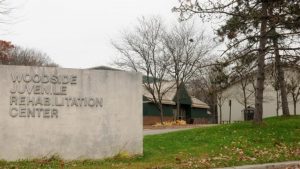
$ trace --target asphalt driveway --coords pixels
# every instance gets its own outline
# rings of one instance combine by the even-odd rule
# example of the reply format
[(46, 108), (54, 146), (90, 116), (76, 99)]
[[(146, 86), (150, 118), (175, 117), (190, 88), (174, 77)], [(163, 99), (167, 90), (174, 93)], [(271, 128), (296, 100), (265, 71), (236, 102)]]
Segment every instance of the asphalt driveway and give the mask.
[(209, 124), (207, 125), (200, 125), (190, 126), (186, 128), (173, 128), (157, 129), (144, 129), (143, 131), (144, 135), (152, 135), (161, 134), (173, 132), (187, 130), (197, 128), (208, 127), (218, 125), (216, 124)]

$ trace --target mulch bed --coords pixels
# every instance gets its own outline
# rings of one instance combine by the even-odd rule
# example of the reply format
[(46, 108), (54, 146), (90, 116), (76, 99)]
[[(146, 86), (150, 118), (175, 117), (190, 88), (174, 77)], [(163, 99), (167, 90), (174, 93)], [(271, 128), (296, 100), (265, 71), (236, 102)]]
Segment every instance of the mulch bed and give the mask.
[(187, 128), (194, 128), (203, 127), (212, 126), (215, 124), (187, 124), (185, 125), (181, 125), (165, 126), (160, 126), (144, 125), (143, 128), (146, 129), (172, 129)]

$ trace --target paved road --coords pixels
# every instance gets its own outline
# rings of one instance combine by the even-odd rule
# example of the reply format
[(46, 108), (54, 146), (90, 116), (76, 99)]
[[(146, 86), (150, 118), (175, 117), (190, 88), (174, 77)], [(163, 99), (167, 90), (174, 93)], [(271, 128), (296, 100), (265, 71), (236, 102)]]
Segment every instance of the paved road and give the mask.
[(252, 165), (238, 166), (234, 167), (220, 168), (216, 168), (219, 169), (299, 169), (300, 167), (300, 161), (288, 161), (286, 162), (280, 162), (274, 163), (260, 164)]
[(198, 125), (193, 127), (185, 128), (167, 129), (144, 129), (144, 135), (153, 135), (167, 133), (179, 131), (187, 130), (195, 128), (207, 127), (214, 126), (216, 125), (214, 124), (210, 125)]

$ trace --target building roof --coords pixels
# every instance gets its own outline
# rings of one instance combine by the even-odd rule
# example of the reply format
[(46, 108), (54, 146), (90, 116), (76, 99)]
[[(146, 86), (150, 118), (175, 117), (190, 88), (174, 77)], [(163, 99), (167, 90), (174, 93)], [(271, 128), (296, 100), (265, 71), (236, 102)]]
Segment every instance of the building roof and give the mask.
[[(176, 86), (175, 82), (171, 81), (167, 81), (169, 82), (163, 82), (162, 84), (161, 91), (165, 93), (162, 98), (162, 103), (168, 105), (176, 105), (176, 102), (174, 101), (176, 96)], [(189, 97), (191, 101), (191, 107), (198, 108), (203, 108), (208, 109), (209, 107), (207, 104), (198, 99), (194, 97), (189, 96)], [(147, 89), (144, 83), (143, 88), (143, 94), (148, 100), (153, 102), (153, 100), (154, 100), (152, 95)], [(156, 96), (157, 98), (157, 94), (156, 92)]]
[(205, 108), (209, 109), (210, 107), (205, 103), (198, 99), (194, 97), (190, 98), (192, 99), (192, 107), (199, 108)]
[(123, 71), (120, 69), (118, 69), (106, 66), (99, 66), (95, 67), (92, 67), (88, 69), (102, 70), (106, 70), (119, 71)]
[[(162, 103), (168, 105), (176, 105), (176, 102), (174, 101), (176, 96), (176, 85), (174, 81), (165, 81), (162, 83), (161, 90), (161, 91), (165, 93), (162, 99)], [(189, 96), (189, 98), (191, 101), (191, 107), (200, 108), (204, 108), (208, 109), (209, 107), (207, 104), (198, 99), (194, 97)], [(154, 102), (153, 96), (151, 94), (147, 89), (144, 83), (143, 85), (143, 96), (147, 98), (150, 102)], [(122, 71), (121, 69), (118, 69), (106, 66), (99, 66), (90, 68), (89, 69), (101, 70), (105, 70)], [(153, 81), (154, 77), (150, 77), (149, 81)], [(146, 78), (146, 76), (143, 77), (143, 82), (145, 82)], [(153, 83), (149, 84), (152, 85), (153, 85)], [(184, 88), (186, 87), (183, 84)], [(157, 94), (156, 92), (156, 96), (157, 98)]]
[[(176, 102), (173, 101), (174, 96), (175, 98), (176, 91), (176, 87), (174, 82), (164, 82), (161, 87), (161, 91), (165, 93), (162, 98), (162, 103), (165, 104), (172, 105), (176, 105)], [(143, 96), (147, 98), (148, 100), (153, 101), (154, 101), (152, 94), (148, 91), (146, 86), (144, 83), (143, 88)], [(158, 97), (157, 92), (155, 92), (155, 96), (156, 98)], [(153, 85), (153, 83), (149, 84), (152, 85)]]

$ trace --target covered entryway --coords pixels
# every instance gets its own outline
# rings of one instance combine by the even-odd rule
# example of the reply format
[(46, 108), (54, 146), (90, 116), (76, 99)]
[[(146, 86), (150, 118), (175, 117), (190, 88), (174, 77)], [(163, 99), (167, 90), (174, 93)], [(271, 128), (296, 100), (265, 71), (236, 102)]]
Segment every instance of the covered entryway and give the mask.
[(254, 119), (254, 116), (255, 108), (249, 106), (245, 109), (241, 111), (244, 113), (244, 121), (250, 121)]
[(191, 119), (191, 105), (185, 104), (181, 104), (180, 106), (180, 110), (178, 113), (175, 108), (176, 114), (176, 120), (183, 120), (187, 122), (188, 123), (190, 123)]

